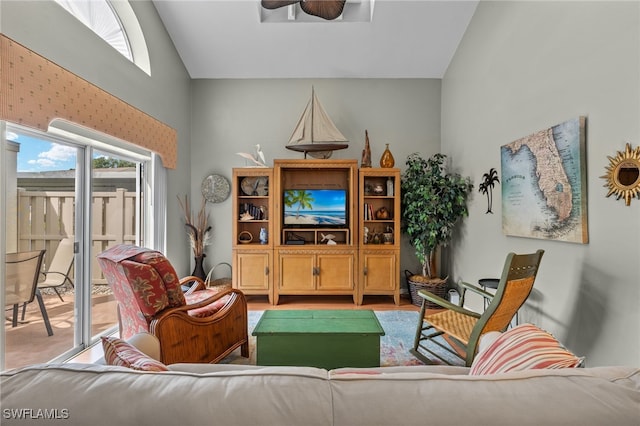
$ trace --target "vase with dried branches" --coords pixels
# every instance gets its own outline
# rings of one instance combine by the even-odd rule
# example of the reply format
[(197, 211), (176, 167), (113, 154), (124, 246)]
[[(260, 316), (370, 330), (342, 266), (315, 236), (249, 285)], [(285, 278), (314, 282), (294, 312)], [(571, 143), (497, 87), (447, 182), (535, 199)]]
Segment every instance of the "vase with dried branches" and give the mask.
[(185, 194), (183, 201), (178, 195), (178, 201), (184, 217), (186, 230), (190, 240), (190, 244), (193, 251), (195, 262), (195, 267), (192, 275), (200, 278), (204, 280), (206, 276), (204, 265), (204, 258), (206, 255), (204, 252), (206, 246), (210, 244), (212, 235), (211, 234), (212, 227), (208, 225), (208, 214), (206, 211), (206, 199), (202, 199), (200, 208), (196, 216), (192, 211), (188, 198)]

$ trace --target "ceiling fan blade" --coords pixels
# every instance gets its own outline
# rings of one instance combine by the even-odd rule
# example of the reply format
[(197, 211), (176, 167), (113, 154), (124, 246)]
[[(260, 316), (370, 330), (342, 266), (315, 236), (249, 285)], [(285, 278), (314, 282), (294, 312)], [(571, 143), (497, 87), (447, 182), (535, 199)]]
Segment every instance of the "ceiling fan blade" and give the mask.
[(301, 9), (308, 14), (316, 16), (328, 20), (334, 20), (342, 14), (346, 0), (301, 0), (300, 5)]
[(261, 4), (263, 8), (268, 9), (276, 9), (282, 7), (291, 5), (300, 2), (300, 0), (261, 0)]

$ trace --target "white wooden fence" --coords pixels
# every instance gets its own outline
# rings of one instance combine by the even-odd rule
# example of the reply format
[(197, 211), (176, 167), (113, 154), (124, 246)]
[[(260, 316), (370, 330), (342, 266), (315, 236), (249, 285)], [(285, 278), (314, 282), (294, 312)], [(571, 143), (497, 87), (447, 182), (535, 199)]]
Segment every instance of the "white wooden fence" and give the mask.
[[(66, 192), (50, 191), (27, 191), (19, 188), (18, 192), (16, 225), (18, 230), (18, 251), (46, 249), (44, 270), (46, 270), (47, 259), (54, 254), (61, 239), (75, 236), (75, 193), (71, 191)], [(91, 238), (92, 280), (93, 284), (106, 284), (96, 260), (95, 256), (109, 247), (122, 243), (136, 243), (136, 206), (137, 198), (135, 192), (128, 192), (124, 189), (116, 189), (116, 192), (94, 192), (92, 200), (92, 234)], [(11, 226), (12, 218), (7, 217), (7, 226)]]

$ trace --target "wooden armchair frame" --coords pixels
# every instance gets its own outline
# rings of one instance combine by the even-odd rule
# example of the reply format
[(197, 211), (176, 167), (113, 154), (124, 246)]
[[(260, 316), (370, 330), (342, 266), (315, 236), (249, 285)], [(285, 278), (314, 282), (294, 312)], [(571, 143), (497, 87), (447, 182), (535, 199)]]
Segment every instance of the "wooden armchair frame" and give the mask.
[[(161, 348), (161, 361), (166, 364), (181, 362), (215, 363), (221, 360), (240, 346), (242, 356), (248, 358), (249, 353), (247, 301), (244, 294), (236, 289), (230, 289), (191, 305), (186, 305), (162, 311), (150, 324), (150, 332), (159, 339)], [(222, 308), (213, 315), (206, 318), (201, 318), (190, 316), (187, 311), (206, 306), (226, 296), (230, 295), (229, 299)], [(190, 276), (180, 279), (181, 285), (186, 283), (196, 281), (186, 293), (187, 294), (206, 289), (206, 285), (199, 277)]]
[[(220, 292), (207, 288), (203, 280), (192, 275), (178, 280), (174, 269), (161, 253), (141, 247), (125, 245), (118, 245), (98, 255), (98, 260), (118, 302), (118, 318), (121, 338), (128, 338), (137, 333), (146, 331), (156, 336), (160, 342), (161, 357), (160, 361), (166, 364), (181, 363), (216, 363), (239, 347), (244, 358), (249, 356), (248, 324), (247, 303), (244, 294), (235, 288)], [(193, 283), (183, 297), (180, 288), (185, 283)], [(205, 308), (215, 302), (215, 309)]]

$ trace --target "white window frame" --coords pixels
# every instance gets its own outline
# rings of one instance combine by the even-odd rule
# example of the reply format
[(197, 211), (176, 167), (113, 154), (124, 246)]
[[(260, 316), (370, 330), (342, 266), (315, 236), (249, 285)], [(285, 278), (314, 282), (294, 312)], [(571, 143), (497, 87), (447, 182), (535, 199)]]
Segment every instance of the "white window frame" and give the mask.
[[(60, 6), (99, 36), (106, 42), (148, 75), (151, 76), (151, 69), (148, 49), (142, 28), (128, 0), (53, 0)], [(70, 6), (75, 3), (80, 4), (85, 2), (87, 3), (96, 2), (103, 2), (109, 7), (118, 24), (123, 35), (126, 51), (124, 51), (102, 35), (97, 28), (92, 27), (92, 23), (85, 21), (82, 17), (77, 15), (75, 10)]]

